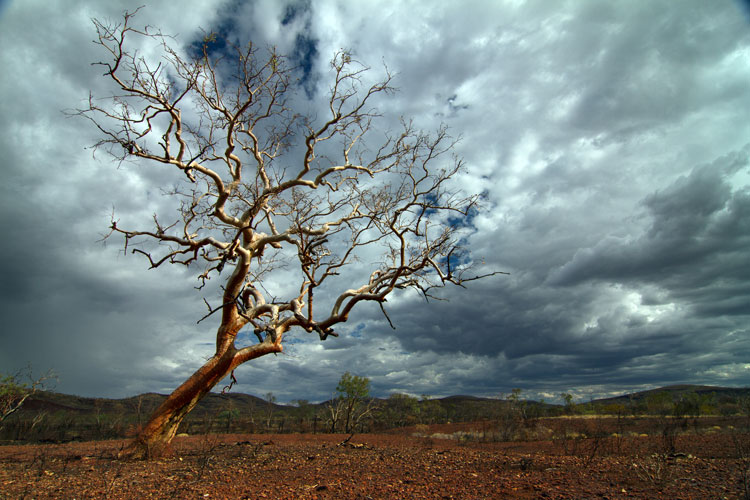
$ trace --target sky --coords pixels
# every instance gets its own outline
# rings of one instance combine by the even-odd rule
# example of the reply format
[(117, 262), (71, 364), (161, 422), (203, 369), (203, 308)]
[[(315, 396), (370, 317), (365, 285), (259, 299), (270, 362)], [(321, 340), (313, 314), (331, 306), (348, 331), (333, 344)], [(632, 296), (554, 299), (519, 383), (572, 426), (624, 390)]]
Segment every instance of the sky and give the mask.
[(212, 354), (216, 324), (196, 322), (207, 312), (193, 271), (173, 268), (150, 270), (143, 257), (123, 254), (122, 241), (101, 242), (114, 208), (119, 219), (146, 226), (152, 213), (170, 206), (158, 182), (171, 182), (146, 164), (119, 166), (104, 154), (91, 154), (98, 133), (89, 122), (65, 113), (84, 106), (89, 94), (106, 95), (108, 88), (95, 62), (105, 57), (95, 44), (92, 18), (113, 20), (145, 3), (135, 22), (159, 27), (180, 51), (215, 29), (239, 40), (275, 46), (304, 67), (296, 106), (324, 106), (330, 77), (326, 67), (336, 49), (347, 48), (379, 77), (386, 63), (400, 91), (377, 102), (387, 130), (404, 115), (429, 132), (444, 124), (460, 140), (455, 149), (467, 166), (454, 185), (468, 193), (484, 192), (483, 210), (472, 219), (467, 244), (473, 259), (489, 269), (510, 272), (444, 291), (445, 302), (404, 297), (387, 303), (393, 331), (377, 307), (358, 307), (336, 337), (323, 342), (292, 334), (283, 354), (256, 359), (237, 369), (234, 391), (260, 395), (272, 392), (279, 402), (328, 400), (344, 370), (371, 379), (373, 394), (383, 398), (394, 392), (437, 397), (460, 394), (496, 397), (520, 387), (526, 397), (556, 401), (562, 391), (584, 400), (674, 384), (750, 386), (750, 12), (737, 0), (534, 1), (199, 1), (167, 2), (18, 0), (0, 3), (0, 232), (0, 372), (11, 372), (30, 364), (38, 374), (52, 369), (58, 376), (57, 391), (85, 396), (121, 398), (145, 392), (170, 393)]

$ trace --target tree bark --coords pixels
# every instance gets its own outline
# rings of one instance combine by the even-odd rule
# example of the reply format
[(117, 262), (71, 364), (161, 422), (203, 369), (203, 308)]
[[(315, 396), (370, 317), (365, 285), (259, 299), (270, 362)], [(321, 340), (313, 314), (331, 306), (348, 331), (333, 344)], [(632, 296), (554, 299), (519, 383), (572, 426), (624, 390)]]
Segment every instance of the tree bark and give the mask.
[(140, 431), (138, 435), (123, 451), (122, 455), (134, 458), (149, 458), (161, 455), (177, 433), (179, 426), (183, 419), (208, 392), (220, 381), (231, 372), (234, 353), (228, 351), (221, 355), (216, 355), (211, 358), (188, 379), (171, 393), (152, 415), (148, 422)]
[(238, 350), (231, 346), (222, 353), (218, 353), (211, 358), (188, 379), (171, 393), (157, 409), (135, 439), (120, 453), (121, 457), (146, 459), (162, 455), (175, 436), (184, 417), (195, 407), (197, 403), (234, 369), (245, 361), (273, 352), (282, 351), (280, 344), (265, 342), (254, 346), (250, 353), (247, 349)]

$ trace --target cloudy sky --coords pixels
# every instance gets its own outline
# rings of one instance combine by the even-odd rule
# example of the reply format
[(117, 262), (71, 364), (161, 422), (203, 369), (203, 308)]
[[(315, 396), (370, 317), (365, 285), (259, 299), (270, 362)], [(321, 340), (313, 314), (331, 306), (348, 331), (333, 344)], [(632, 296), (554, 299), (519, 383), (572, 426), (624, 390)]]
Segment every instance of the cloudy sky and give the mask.
[[(338, 48), (348, 48), (377, 75), (384, 62), (397, 76), (398, 93), (378, 103), (388, 125), (405, 115), (429, 131), (444, 122), (461, 141), (456, 150), (468, 167), (457, 182), (468, 191), (485, 191), (488, 197), (469, 238), (472, 254), (489, 268), (511, 272), (444, 293), (449, 302), (390, 301), (389, 315), (398, 329), (392, 331), (377, 308), (361, 307), (340, 330), (341, 337), (320, 342), (293, 335), (284, 355), (263, 357), (237, 369), (238, 391), (261, 395), (272, 391), (280, 401), (328, 399), (344, 370), (371, 378), (376, 396), (392, 393), (494, 396), (521, 387), (527, 396), (551, 399), (564, 390), (584, 399), (679, 383), (748, 386), (750, 381), (750, 18), (740, 1), (507, 1), (427, 2), (429, 1), (197, 1), (149, 3), (135, 20), (174, 35), (176, 47), (186, 47), (207, 31), (220, 30), (237, 39), (272, 45), (306, 63), (309, 101), (315, 103), (327, 87), (326, 63)], [(0, 3), (0, 235), (0, 373), (31, 364), (38, 373), (52, 368), (59, 376), (58, 391), (90, 396), (122, 397), (148, 391), (169, 392), (211, 355), (215, 324), (196, 323), (206, 312), (192, 274), (176, 269), (149, 270), (141, 257), (123, 254), (120, 242), (100, 243), (114, 206), (120, 220), (143, 221), (162, 203), (146, 165), (116, 167), (105, 155), (91, 156), (97, 135), (90, 123), (63, 113), (84, 105), (89, 92), (107, 93), (100, 69), (89, 64), (104, 57), (94, 44), (91, 18), (114, 19), (148, 1), (18, 0)]]

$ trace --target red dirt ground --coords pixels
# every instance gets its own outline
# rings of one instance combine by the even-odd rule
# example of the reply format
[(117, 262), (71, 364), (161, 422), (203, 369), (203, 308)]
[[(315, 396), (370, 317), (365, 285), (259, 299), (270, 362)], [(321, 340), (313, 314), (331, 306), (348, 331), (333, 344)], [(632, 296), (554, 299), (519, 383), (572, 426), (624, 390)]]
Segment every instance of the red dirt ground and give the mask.
[(416, 437), (414, 428), (394, 434), (356, 435), (346, 444), (340, 445), (346, 435), (216, 435), (175, 438), (170, 456), (152, 461), (127, 461), (114, 458), (124, 441), (0, 446), (0, 499), (20, 498), (201, 499), (380, 499), (384, 498), (445, 499), (745, 499), (748, 461), (739, 459), (748, 435), (728, 432), (678, 434), (674, 454), (664, 454), (659, 437), (615, 436), (516, 442), (481, 442), (476, 434), (468, 441), (435, 437), (436, 432), (456, 431), (457, 427), (435, 426), (418, 430), (433, 437)]

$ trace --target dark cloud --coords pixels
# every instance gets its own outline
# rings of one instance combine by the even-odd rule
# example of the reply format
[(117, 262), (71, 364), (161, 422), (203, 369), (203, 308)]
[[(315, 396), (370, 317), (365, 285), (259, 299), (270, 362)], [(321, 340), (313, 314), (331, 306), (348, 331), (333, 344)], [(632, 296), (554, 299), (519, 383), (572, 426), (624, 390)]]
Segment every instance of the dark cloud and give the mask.
[[(310, 15), (311, 11), (311, 2), (307, 0), (301, 0), (287, 4), (281, 22), (281, 26), (298, 31), (294, 39), (294, 45), (290, 55), (293, 65), (301, 72), (300, 83), (305, 90), (307, 98), (314, 98), (314, 93), (317, 82), (313, 71), (316, 59), (318, 58), (317, 41), (314, 37), (310, 35), (311, 21)], [(301, 24), (302, 30), (298, 26), (295, 30), (295, 24)]]
[(593, 247), (579, 249), (572, 258), (552, 275), (550, 282), (557, 285), (569, 285), (588, 280), (605, 280), (621, 283), (642, 282), (656, 284), (675, 289), (678, 294), (683, 290), (707, 287), (713, 285), (734, 284), (748, 281), (748, 271), (741, 264), (743, 255), (750, 246), (748, 218), (748, 187), (732, 188), (730, 177), (747, 169), (749, 148), (729, 154), (708, 165), (697, 167), (668, 186), (647, 196), (643, 201), (650, 223), (641, 235), (631, 235), (626, 238), (606, 235)]

